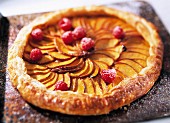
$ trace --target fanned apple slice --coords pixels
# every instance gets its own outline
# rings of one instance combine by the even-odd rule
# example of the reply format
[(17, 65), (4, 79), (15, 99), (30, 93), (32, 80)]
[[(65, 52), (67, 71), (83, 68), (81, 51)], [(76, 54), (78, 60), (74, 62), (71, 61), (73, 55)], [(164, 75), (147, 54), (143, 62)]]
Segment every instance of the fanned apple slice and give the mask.
[(89, 58), (92, 60), (97, 60), (105, 63), (109, 66), (113, 65), (114, 61), (112, 58), (104, 54), (98, 53), (94, 53), (96, 54), (92, 54)]
[(42, 54), (48, 54), (48, 52), (56, 51), (56, 48), (51, 48), (53, 49), (44, 49), (46, 50), (42, 49), (41, 50)]
[(73, 56), (80, 56), (85, 54), (79, 49), (73, 47), (71, 51), (70, 48), (70, 47), (65, 45), (59, 40), (62, 40), (58, 38), (53, 40), (55, 40), (54, 43), (55, 41), (55, 45), (58, 51), (64, 54), (65, 54)]
[(119, 42), (119, 40), (117, 39), (112, 39), (108, 40), (100, 40), (97, 42), (96, 43), (94, 48), (96, 49), (94, 50), (97, 50), (109, 48), (113, 47), (114, 48)]
[(83, 94), (85, 90), (85, 86), (83, 80), (84, 79), (78, 79), (77, 82), (77, 92), (81, 94), (82, 92)]
[(128, 77), (133, 77), (131, 76), (137, 75), (137, 72), (130, 66), (126, 64), (120, 63), (118, 64), (116, 64), (115, 67), (117, 69), (121, 72)]
[(103, 54), (108, 56), (114, 60), (114, 61), (118, 59), (120, 55), (120, 53), (115, 51), (111, 49), (110, 50), (106, 49), (108, 50), (102, 49), (104, 50), (98, 50), (94, 52), (98, 54)]
[(53, 69), (51, 70), (54, 71), (61, 73), (70, 72), (74, 72), (79, 70), (84, 66), (84, 62), (83, 58), (77, 58), (75, 61), (70, 64), (63, 66)]
[(74, 92), (77, 90), (77, 86), (79, 85), (77, 85), (78, 81), (77, 83), (77, 78), (73, 78), (72, 81), (71, 85), (70, 90)]
[(122, 59), (139, 59), (146, 60), (147, 58), (147, 56), (143, 54), (134, 52), (124, 52), (120, 55), (119, 59), (121, 60)]
[(50, 72), (46, 74), (31, 75), (31, 77), (32, 77), (37, 80), (41, 82), (45, 80), (47, 79), (45, 78), (48, 78), (50, 76), (51, 72)]
[[(58, 76), (55, 72), (55, 77), (50, 81), (46, 83), (43, 84), (48, 88), (51, 88), (57, 81)], [(53, 90), (54, 90), (54, 89), (53, 88)]]
[(109, 40), (114, 38), (113, 34), (108, 30), (99, 30), (95, 32), (96, 42), (97, 42), (101, 40)]
[(88, 63), (88, 68), (85, 72), (80, 75), (80, 77), (84, 77), (88, 76), (92, 73), (94, 69), (94, 65), (92, 61), (88, 58), (86, 60)]
[(148, 50), (137, 47), (136, 48), (132, 47), (128, 47), (126, 51), (129, 52), (134, 52), (146, 55), (147, 56), (149, 56), (149, 48)]
[(72, 25), (74, 28), (80, 26), (81, 25), (80, 20), (80, 18), (73, 18), (72, 21)]
[(60, 62), (61, 61), (55, 62), (54, 62), (47, 64), (47, 67), (50, 68), (55, 68), (66, 65), (70, 64), (76, 60), (77, 58), (78, 57), (74, 57), (66, 61)]
[(41, 74), (46, 74), (51, 71), (50, 70), (50, 69), (43, 70), (39, 70), (33, 69), (35, 70), (29, 70), (26, 72), (30, 75), (36, 74), (34, 75)]
[(99, 80), (102, 88), (103, 94), (107, 92), (108, 90), (106, 83), (100, 78), (97, 80)]
[(83, 28), (87, 30), (91, 29), (91, 25), (88, 23), (88, 19), (83, 17), (81, 17), (80, 19), (79, 17), (80, 23), (80, 24)]
[(55, 47), (55, 45), (54, 44), (50, 45), (40, 45), (36, 43), (32, 42), (34, 41), (29, 41), (29, 43), (32, 47), (42, 49), (54, 49)]
[(97, 64), (98, 67), (99, 65), (100, 70), (107, 69), (110, 67), (105, 63), (97, 60), (93, 60), (95, 64)]
[(98, 18), (94, 21), (96, 22), (95, 27), (95, 31), (101, 30), (102, 27), (103, 29), (103, 25), (109, 21), (105, 18)]
[(100, 70), (99, 66), (94, 63), (94, 68), (93, 73), (89, 76), (92, 78), (97, 76)]
[(147, 64), (145, 60), (139, 59), (134, 59), (133, 61), (137, 63), (143, 67), (143, 68), (146, 67)]
[(94, 86), (95, 94), (98, 95), (102, 95), (102, 89), (100, 87), (99, 82), (92, 78), (90, 78)]
[(25, 62), (25, 67), (26, 65), (27, 70), (36, 70), (34, 69), (39, 70), (46, 70), (48, 68), (45, 66), (35, 64), (31, 64), (27, 62)]
[(41, 46), (54, 46), (54, 42), (50, 40), (40, 40), (42, 41), (35, 42), (31, 41), (35, 44), (37, 44)]
[(127, 50), (128, 49), (132, 47), (137, 48), (141, 48), (147, 50), (149, 49), (149, 44), (145, 41), (144, 40), (142, 37), (136, 36), (137, 37), (133, 37), (126, 39), (124, 39), (126, 40), (121, 43), (126, 46)]
[(52, 78), (53, 80), (56, 76), (56, 73), (52, 72), (51, 72), (50, 76), (47, 77), (46, 80), (45, 80), (41, 83), (45, 84), (51, 81), (52, 81)]
[(78, 77), (83, 74), (85, 74), (85, 71), (86, 73), (89, 68), (89, 65), (88, 60), (85, 60), (85, 65), (82, 67), (83, 68), (78, 71), (71, 73), (70, 74), (71, 77)]
[(54, 58), (49, 55), (43, 55), (42, 59), (37, 62), (39, 64), (44, 64), (49, 63), (55, 60), (54, 59)]
[(78, 71), (83, 68), (85, 63), (84, 64), (84, 60), (81, 64), (77, 63), (80, 65), (74, 66), (68, 66), (70, 65), (63, 66), (56, 68), (52, 69), (53, 72), (63, 73), (70, 72), (74, 72)]
[(91, 94), (95, 94), (94, 87), (93, 88), (93, 83), (90, 78), (88, 78), (88, 77), (84, 79), (85, 89), (85, 93)]
[(137, 63), (132, 60), (126, 59), (124, 59), (119, 61), (115, 64), (119, 63), (123, 63), (129, 65), (131, 68), (132, 66), (134, 70), (139, 73), (143, 68), (140, 64)]
[(62, 76), (64, 76), (64, 81), (67, 85), (68, 88), (70, 88), (71, 80), (69, 74), (70, 73), (66, 73)]
[(72, 57), (58, 52), (56, 51), (53, 52), (48, 52), (48, 54), (56, 59), (61, 60), (67, 60), (71, 58)]

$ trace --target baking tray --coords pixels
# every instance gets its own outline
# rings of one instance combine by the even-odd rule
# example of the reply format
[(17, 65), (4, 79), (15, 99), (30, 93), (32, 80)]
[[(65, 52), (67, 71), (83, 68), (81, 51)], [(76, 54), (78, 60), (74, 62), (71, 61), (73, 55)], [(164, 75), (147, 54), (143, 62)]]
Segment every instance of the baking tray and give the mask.
[[(151, 5), (146, 2), (140, 1), (134, 1), (132, 2), (127, 2), (123, 3), (111, 4), (107, 5), (107, 6), (131, 12), (141, 16), (145, 18), (155, 24), (159, 31), (159, 33), (164, 44), (164, 51), (163, 66), (160, 77), (156, 82), (152, 89), (148, 93), (148, 94), (133, 102), (130, 106), (126, 106), (120, 109), (112, 111), (109, 114), (97, 116), (75, 116), (67, 115), (55, 112), (44, 110), (34, 106), (24, 101), (16, 89), (13, 88), (9, 79), (8, 73), (6, 71), (6, 78), (4, 77), (5, 73), (2, 70), (2, 81), (0, 84), (2, 85), (0, 89), (2, 91), (0, 95), (2, 100), (1, 101), (1, 106), (0, 110), (2, 110), (1, 116), (3, 122), (12, 123), (20, 122), (39, 123), (37, 122), (46, 123), (88, 123), (98, 123), (121, 122), (133, 122), (150, 120), (165, 117), (170, 117), (170, 36), (158, 16), (155, 12)], [(8, 41), (8, 48), (6, 42), (6, 45), (1, 46), (3, 50), (0, 52), (3, 57), (7, 56), (7, 49), (11, 46), (17, 35), (19, 31), (23, 26), (27, 24), (36, 17), (43, 13), (37, 13), (39, 14), (34, 14), (15, 16), (8, 17), (10, 24), (8, 27), (8, 22), (6, 19), (6, 31), (9, 27), (9, 34), (7, 30), (5, 34), (10, 36), (2, 36), (4, 41), (4, 42)], [(4, 66), (6, 62), (6, 58), (1, 58), (1, 61)]]

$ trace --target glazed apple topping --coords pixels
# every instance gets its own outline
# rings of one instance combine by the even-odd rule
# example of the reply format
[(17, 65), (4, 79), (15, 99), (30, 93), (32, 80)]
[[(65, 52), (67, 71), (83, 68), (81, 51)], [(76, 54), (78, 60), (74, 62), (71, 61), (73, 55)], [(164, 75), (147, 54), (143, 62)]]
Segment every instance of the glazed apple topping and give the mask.
[(67, 84), (63, 81), (58, 81), (55, 86), (55, 87), (54, 91), (55, 90), (67, 91), (68, 89), (68, 88)]
[(72, 24), (70, 20), (71, 19), (66, 18), (62, 18), (59, 22), (58, 24), (61, 29), (65, 31), (67, 31), (71, 30), (72, 26)]
[[(34, 74), (33, 78), (34, 77), (41, 82), (50, 90), (72, 90), (78, 92), (91, 93), (97, 89), (96, 93), (100, 95), (106, 87), (110, 88), (116, 85), (126, 77), (127, 75), (130, 76), (134, 75), (140, 71), (147, 63), (143, 60), (138, 60), (137, 58), (143, 59), (147, 58), (148, 50), (141, 50), (141, 45), (146, 49), (147, 45), (144, 44), (147, 42), (142, 42), (142, 38), (137, 36), (134, 38), (128, 38), (122, 42), (120, 41), (130, 34), (129, 32), (125, 32), (126, 25), (124, 25), (120, 22), (119, 26), (115, 25), (109, 26), (112, 21), (108, 21), (108, 17), (105, 22), (101, 19), (92, 20), (91, 24), (91, 18), (85, 18), (83, 21), (83, 18), (79, 17), (71, 20), (67, 19), (66, 20), (73, 25), (68, 30), (64, 30), (59, 25), (64, 23), (66, 19), (61, 19), (62, 23), (60, 22), (58, 23), (57, 27), (52, 25), (47, 28), (42, 30), (44, 39), (40, 41), (34, 40), (30, 40), (25, 48), (23, 57), (29, 63), (36, 63), (36, 68), (31, 66), (35, 64), (30, 64), (28, 71), (30, 75)], [(65, 81), (60, 86), (59, 82), (61, 80)], [(135, 44), (136, 47), (130, 47)], [(92, 88), (94, 84), (96, 87)], [(145, 51), (145, 57), (143, 54)], [(108, 26), (107, 28), (103, 26)], [(33, 38), (32, 34), (30, 34), (32, 37)], [(129, 26), (129, 30), (131, 29)], [(53, 35), (55, 32), (55, 36)], [(101, 92), (97, 92), (101, 90)], [(131, 30), (134, 31), (134, 29)]]
[(30, 59), (34, 62), (38, 61), (42, 59), (42, 53), (40, 49), (36, 48), (35, 48), (31, 50), (30, 55)]
[(81, 46), (82, 50), (87, 51), (94, 47), (95, 42), (93, 42), (95, 41), (90, 38), (85, 37), (83, 38), (82, 38), (81, 42)]
[(112, 33), (115, 37), (115, 38), (119, 39), (123, 39), (125, 36), (125, 34), (123, 30), (120, 26), (116, 26), (112, 31)]
[(116, 76), (116, 70), (112, 68), (113, 69), (101, 70), (100, 75), (101, 73), (101, 78), (108, 84), (112, 83), (114, 80)]
[(41, 29), (39, 28), (34, 29), (31, 33), (31, 35), (34, 41), (41, 41), (43, 38), (43, 33)]

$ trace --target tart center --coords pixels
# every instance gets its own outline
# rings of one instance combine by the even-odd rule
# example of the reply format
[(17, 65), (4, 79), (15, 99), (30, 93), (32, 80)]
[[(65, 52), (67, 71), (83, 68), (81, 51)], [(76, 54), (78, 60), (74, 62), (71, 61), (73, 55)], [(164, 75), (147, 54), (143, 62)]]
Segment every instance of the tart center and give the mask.
[[(68, 89), (75, 92), (84, 93), (95, 94), (99, 95), (104, 93), (117, 84), (127, 77), (130, 77), (136, 75), (146, 66), (146, 60), (148, 56), (149, 45), (135, 29), (123, 21), (117, 18), (111, 17), (104, 17), (101, 16), (97, 17), (78, 17), (70, 18), (72, 24), (72, 29), (69, 24), (71, 30), (79, 27), (78, 31), (74, 31), (68, 33), (63, 39), (63, 34), (65, 34), (65, 30), (62, 29), (58, 24), (50, 26), (44, 29), (42, 29), (43, 33), (43, 37), (41, 41), (36, 42), (30, 38), (25, 48), (24, 57), (29, 75), (41, 82), (50, 90), (55, 90), (55, 84), (59, 81), (63, 81), (67, 83)], [(100, 72), (101, 70), (116, 69), (116, 75), (115, 80), (111, 83), (105, 83), (101, 77)], [(32, 62), (29, 55), (32, 49), (39, 48), (43, 55), (41, 60), (36, 62)], [(73, 32), (73, 37), (64, 39), (72, 34)], [(82, 27), (86, 33), (86, 34), (82, 31)], [(81, 32), (81, 35), (78, 35), (79, 31)]]

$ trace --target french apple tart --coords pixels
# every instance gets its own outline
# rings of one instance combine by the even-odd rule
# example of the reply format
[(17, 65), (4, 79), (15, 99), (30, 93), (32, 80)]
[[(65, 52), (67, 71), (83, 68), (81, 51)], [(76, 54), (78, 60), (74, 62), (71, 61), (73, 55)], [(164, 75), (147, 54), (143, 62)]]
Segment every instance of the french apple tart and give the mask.
[(146, 94), (152, 87), (159, 76), (161, 71), (163, 55), (163, 46), (155, 26), (141, 17), (130, 13), (103, 6), (92, 6), (90, 7), (86, 7), (72, 8), (44, 14), (36, 19), (28, 25), (21, 29), (8, 54), (8, 69), (11, 81), (13, 85), (20, 93), (24, 100), (40, 108), (67, 114), (76, 115), (97, 115), (106, 114), (123, 106), (128, 105), (135, 100)]

